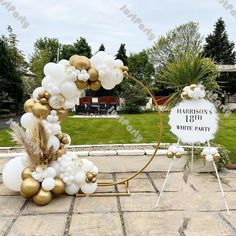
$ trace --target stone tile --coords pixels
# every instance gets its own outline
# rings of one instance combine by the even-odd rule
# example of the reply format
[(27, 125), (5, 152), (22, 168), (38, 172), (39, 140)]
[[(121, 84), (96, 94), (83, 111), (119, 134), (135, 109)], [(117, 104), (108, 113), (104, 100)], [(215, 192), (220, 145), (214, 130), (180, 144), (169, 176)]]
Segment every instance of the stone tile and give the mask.
[(22, 207), (26, 200), (23, 197), (19, 196), (10, 196), (4, 197), (6, 196), (0, 196), (0, 216), (13, 216), (17, 215)]
[(18, 217), (8, 235), (11, 236), (30, 236), (34, 235), (41, 236), (50, 235), (59, 236), (63, 236), (67, 218), (67, 214), (62, 214), (58, 215), (42, 215), (22, 216)]
[[(162, 172), (148, 172), (149, 176), (153, 179), (164, 179), (166, 175), (166, 171)], [(174, 173), (184, 173), (182, 172), (171, 172), (170, 175)]]
[(231, 215), (229, 217), (226, 212), (223, 212), (219, 213), (222, 219), (224, 219), (225, 222), (228, 222), (228, 225), (232, 231), (232, 228), (234, 228), (234, 235), (236, 235), (236, 213), (235, 211), (231, 211)]
[(120, 156), (140, 156), (145, 155), (145, 151), (143, 150), (117, 150), (117, 154)]
[[(119, 180), (123, 180), (129, 178), (135, 174), (137, 172), (134, 172), (130, 173), (116, 173), (116, 179)], [(143, 179), (141, 178), (146, 179), (147, 177), (147, 175), (145, 173), (141, 173), (134, 178), (136, 179)]]
[(52, 199), (52, 200), (48, 205), (44, 206), (40, 206), (40, 207), (36, 205), (31, 201), (27, 204), (26, 208), (23, 210), (22, 214), (25, 215), (43, 214), (58, 213), (66, 213), (69, 211), (72, 200), (72, 197), (67, 195), (63, 195), (65, 196), (60, 196)]
[(90, 151), (89, 154), (91, 156), (113, 156), (117, 155), (117, 151), (107, 150), (103, 151)]
[[(155, 190), (151, 183), (149, 179), (145, 178), (147, 179), (133, 179), (130, 181), (129, 182), (129, 189), (131, 193), (136, 192), (155, 192)], [(118, 190), (120, 191), (124, 191), (122, 192), (126, 191), (126, 189), (124, 185), (118, 185)]]
[(116, 197), (77, 197), (75, 201), (74, 210), (72, 210), (76, 213), (90, 213), (95, 212), (99, 213), (110, 212), (117, 212), (118, 210), (117, 205), (117, 201)]
[(181, 212), (167, 212), (163, 213), (157, 212), (139, 212), (135, 213), (127, 212), (128, 213), (124, 213), (124, 217), (127, 234), (127, 235), (132, 236), (166, 236), (168, 235), (173, 236), (180, 235), (178, 231), (183, 222)]
[(112, 173), (103, 173), (99, 172), (98, 175), (98, 179), (100, 182), (100, 179), (112, 179), (113, 178)]
[[(96, 193), (105, 193), (109, 192), (107, 193), (115, 192), (115, 188), (114, 185), (112, 186), (104, 186), (106, 187), (102, 186), (98, 186), (97, 191), (96, 189)], [(104, 182), (105, 183), (112, 183), (113, 181), (113, 179), (110, 179), (106, 178), (108, 179), (103, 179), (99, 178), (98, 181), (100, 183)]]
[(236, 235), (236, 232), (222, 219), (222, 215), (224, 215), (224, 213), (215, 212), (213, 213), (209, 213), (203, 212), (205, 213), (193, 213), (193, 214), (188, 222), (188, 226), (187, 228), (184, 232), (186, 236), (212, 235), (217, 236)]
[(15, 217), (1, 217), (0, 215), (0, 235), (4, 235), (4, 234), (10, 225), (14, 218)]
[(11, 158), (0, 158), (0, 173), (2, 173), (2, 170), (5, 165), (10, 159)]
[(99, 236), (123, 236), (121, 223), (120, 218), (118, 213), (100, 214), (94, 213), (90, 213), (92, 214), (73, 214), (70, 228), (69, 235), (74, 236), (80, 235), (85, 236), (90, 236), (94, 235)]

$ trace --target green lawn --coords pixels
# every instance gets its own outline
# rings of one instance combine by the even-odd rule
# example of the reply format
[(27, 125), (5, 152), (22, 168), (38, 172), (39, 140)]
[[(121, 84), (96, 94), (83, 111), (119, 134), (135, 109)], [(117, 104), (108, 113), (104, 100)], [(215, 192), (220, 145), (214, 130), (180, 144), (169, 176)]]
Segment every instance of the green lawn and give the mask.
[[(72, 144), (101, 144), (124, 143), (135, 143), (133, 135), (128, 132), (125, 125), (120, 124), (117, 119), (78, 119), (66, 118), (62, 123), (62, 128), (63, 132), (70, 134), (72, 140)], [(140, 142), (143, 143), (155, 142), (158, 138), (159, 132), (159, 121), (158, 116), (154, 113), (144, 113), (146, 114), (130, 115), (123, 115), (127, 119), (134, 129), (139, 130), (143, 138)], [(231, 159), (235, 164), (236, 162), (236, 114), (232, 114), (231, 116), (227, 117), (221, 115), (220, 127), (216, 137), (215, 142), (222, 144), (232, 152)], [(161, 142), (176, 142), (176, 138), (170, 133), (168, 123), (168, 114), (164, 112), (163, 117), (163, 121), (164, 129), (163, 136)], [(11, 146), (15, 145), (10, 141), (9, 135), (6, 130), (0, 130), (0, 146)]]

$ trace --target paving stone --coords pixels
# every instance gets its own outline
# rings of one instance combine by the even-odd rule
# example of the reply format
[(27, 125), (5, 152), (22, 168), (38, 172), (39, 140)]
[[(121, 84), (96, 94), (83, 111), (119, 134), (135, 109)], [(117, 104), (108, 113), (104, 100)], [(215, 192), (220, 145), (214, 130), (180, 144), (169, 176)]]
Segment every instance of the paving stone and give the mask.
[(19, 196), (10, 196), (4, 197), (6, 196), (0, 196), (0, 216), (16, 216), (19, 212), (26, 200), (23, 197)]
[[(133, 180), (129, 181), (129, 189), (131, 193), (136, 192), (155, 192), (155, 190), (151, 183), (149, 179), (131, 179)], [(124, 185), (118, 185), (118, 190), (121, 191), (125, 191), (125, 189), (126, 189)]]
[(120, 156), (140, 156), (145, 155), (145, 151), (143, 150), (117, 150), (117, 154)]
[(181, 212), (167, 212), (163, 213), (155, 212), (140, 212), (136, 213), (126, 212), (128, 213), (124, 213), (124, 217), (127, 234), (127, 235), (132, 236), (169, 236), (180, 235), (178, 231), (179, 229), (182, 224), (182, 217)]
[[(96, 189), (96, 193), (108, 193), (115, 192), (115, 188), (114, 185), (112, 186), (104, 186), (106, 187), (102, 186), (98, 186), (97, 191)], [(108, 179), (103, 179), (99, 178), (98, 182), (103, 183), (101, 182), (106, 183), (112, 183), (113, 181), (113, 179), (110, 179), (106, 178)]]
[(76, 155), (79, 157), (87, 157), (89, 155), (89, 151), (78, 151), (80, 152), (76, 152)]
[(121, 223), (120, 218), (118, 213), (100, 214), (96, 213), (93, 213), (89, 214), (73, 214), (70, 228), (69, 235), (75, 236), (79, 235), (86, 236), (90, 236), (94, 235), (99, 236), (123, 236)]
[(43, 236), (47, 235), (54, 236), (63, 236), (66, 223), (67, 215), (68, 214), (62, 214), (58, 215), (54, 214), (56, 215), (42, 215), (22, 216), (18, 217), (16, 221), (10, 231), (8, 235), (9, 236), (33, 236), (31, 235)]
[(5, 165), (10, 159), (11, 158), (0, 158), (0, 173), (2, 173), (2, 170)]
[(99, 213), (110, 212), (118, 212), (117, 203), (116, 197), (77, 197), (75, 201), (74, 210), (72, 210), (76, 213), (90, 213), (95, 212)]
[(0, 216), (0, 235), (4, 235), (4, 234), (10, 225), (14, 218), (15, 217), (4, 217)]
[(100, 179), (112, 179), (113, 178), (112, 173), (98, 173), (98, 179), (100, 182)]
[(108, 150), (106, 151), (90, 151), (89, 154), (91, 156), (116, 156), (117, 155), (117, 151)]
[(0, 176), (0, 196), (19, 196), (19, 192), (16, 192), (9, 189), (3, 184), (2, 180), (2, 176)]
[[(136, 175), (136, 172), (133, 172), (129, 173), (116, 173), (116, 179), (119, 180), (123, 180), (128, 178), (134, 175), (135, 173)], [(136, 179), (147, 179), (147, 177), (146, 173), (141, 173), (134, 178)]]
[(212, 213), (208, 213), (204, 212), (205, 213), (194, 213), (188, 222), (188, 224), (187, 228), (184, 232), (186, 236), (212, 235), (217, 236), (236, 235), (236, 231), (231, 227), (227, 224), (227, 222), (222, 219), (222, 215), (225, 213), (220, 213), (216, 212)]
[(48, 205), (44, 206), (40, 206), (40, 207), (36, 205), (31, 201), (29, 202), (25, 208), (22, 213), (24, 215), (30, 215), (41, 214), (60, 213), (66, 213), (69, 211), (72, 199), (72, 197), (67, 195), (63, 195), (65, 196), (60, 196), (56, 198), (53, 198), (51, 202)]

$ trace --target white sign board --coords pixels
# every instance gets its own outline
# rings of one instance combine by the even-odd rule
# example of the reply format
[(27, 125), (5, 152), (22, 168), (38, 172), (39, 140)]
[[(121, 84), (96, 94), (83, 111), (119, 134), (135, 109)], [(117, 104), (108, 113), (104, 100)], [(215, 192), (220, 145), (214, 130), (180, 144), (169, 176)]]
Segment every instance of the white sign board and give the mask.
[(204, 143), (213, 139), (216, 132), (218, 128), (218, 115), (214, 104), (204, 99), (199, 99), (195, 100), (194, 99), (190, 100), (185, 100), (181, 102), (175, 107), (171, 111), (169, 118), (169, 124), (171, 128), (172, 133), (176, 135), (183, 143), (189, 144), (200, 143)]

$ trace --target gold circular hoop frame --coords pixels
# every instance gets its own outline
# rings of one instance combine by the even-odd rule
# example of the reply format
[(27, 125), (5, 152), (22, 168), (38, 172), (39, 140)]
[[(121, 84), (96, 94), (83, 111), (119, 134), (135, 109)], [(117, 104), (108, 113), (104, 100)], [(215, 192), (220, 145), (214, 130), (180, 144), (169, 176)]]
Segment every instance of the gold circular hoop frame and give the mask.
[(127, 183), (129, 181), (134, 178), (145, 170), (153, 160), (156, 155), (158, 150), (159, 150), (162, 136), (163, 132), (163, 123), (162, 114), (160, 110), (156, 100), (154, 96), (147, 86), (146, 86), (141, 82), (135, 78), (131, 76), (127, 76), (129, 77), (127, 78), (132, 80), (141, 86), (146, 93), (151, 97), (153, 102), (155, 105), (155, 109), (160, 121), (159, 134), (158, 140), (157, 141), (157, 145), (155, 149), (154, 153), (150, 158), (148, 162), (137, 172), (128, 178), (124, 179), (124, 180), (109, 182), (98, 182), (98, 186), (115, 186), (115, 185)]

